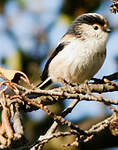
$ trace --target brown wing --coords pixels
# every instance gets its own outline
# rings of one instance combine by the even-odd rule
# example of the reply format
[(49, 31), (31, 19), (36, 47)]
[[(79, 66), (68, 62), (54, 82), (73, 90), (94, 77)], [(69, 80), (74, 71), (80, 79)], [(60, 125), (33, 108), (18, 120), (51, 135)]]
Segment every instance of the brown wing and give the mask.
[(60, 43), (57, 48), (53, 51), (46, 64), (44, 68), (43, 72), (41, 76), (42, 81), (46, 80), (48, 76), (48, 68), (50, 63), (55, 56), (62, 50), (64, 49), (62, 48), (66, 47), (64, 46), (68, 44), (66, 44), (63, 42), (64, 43)]

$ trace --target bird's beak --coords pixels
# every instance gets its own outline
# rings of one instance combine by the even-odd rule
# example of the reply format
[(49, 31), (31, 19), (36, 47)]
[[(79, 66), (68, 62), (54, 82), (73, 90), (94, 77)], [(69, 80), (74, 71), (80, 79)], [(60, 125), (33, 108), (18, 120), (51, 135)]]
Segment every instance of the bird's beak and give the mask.
[(105, 28), (105, 32), (110, 33), (111, 31), (111, 29), (109, 28)]

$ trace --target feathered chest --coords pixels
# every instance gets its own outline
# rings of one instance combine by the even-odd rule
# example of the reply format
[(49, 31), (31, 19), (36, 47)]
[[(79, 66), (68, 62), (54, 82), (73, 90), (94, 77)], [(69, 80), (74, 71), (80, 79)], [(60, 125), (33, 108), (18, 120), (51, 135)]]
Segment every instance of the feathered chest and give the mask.
[(65, 48), (61, 51), (54, 57), (49, 66), (49, 75), (51, 76), (52, 80), (56, 81), (58, 77), (61, 77), (71, 82), (83, 82), (83, 81), (91, 78), (99, 69), (103, 63), (105, 58), (105, 45), (99, 44), (98, 41), (90, 42), (89, 43), (84, 41), (85, 42), (82, 42), (78, 40), (74, 40), (64, 47)]

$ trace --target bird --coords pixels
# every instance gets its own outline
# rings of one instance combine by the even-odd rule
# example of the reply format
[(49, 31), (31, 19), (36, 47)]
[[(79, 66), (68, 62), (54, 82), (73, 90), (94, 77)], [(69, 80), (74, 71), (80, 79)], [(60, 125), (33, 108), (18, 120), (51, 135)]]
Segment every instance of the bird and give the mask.
[(97, 13), (86, 13), (77, 17), (72, 23), (68, 29), (66, 33), (61, 39), (57, 47), (52, 53), (46, 63), (43, 71), (41, 77), (42, 81), (37, 87), (41, 88), (42, 89), (53, 82), (59, 82), (59, 79), (63, 79), (68, 82), (71, 83), (78, 83), (80, 84), (91, 79), (99, 70), (103, 64), (106, 57), (106, 45), (107, 43), (110, 30), (108, 22), (106, 18), (101, 15)]

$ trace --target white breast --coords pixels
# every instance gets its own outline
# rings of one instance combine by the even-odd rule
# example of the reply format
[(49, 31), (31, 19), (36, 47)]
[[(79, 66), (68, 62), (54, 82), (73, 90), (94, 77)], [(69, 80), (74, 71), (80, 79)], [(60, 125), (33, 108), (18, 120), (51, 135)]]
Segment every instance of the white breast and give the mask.
[(89, 38), (89, 40), (85, 42), (85, 41), (74, 40), (70, 43), (61, 51), (54, 57), (49, 66), (49, 75), (54, 82), (58, 82), (58, 78), (60, 77), (72, 83), (74, 82), (81, 83), (85, 81), (86, 80), (88, 80), (93, 77), (103, 64), (105, 57), (105, 49), (106, 43), (102, 44), (101, 41), (95, 40), (91, 40), (94, 42), (89, 42), (91, 41)]

